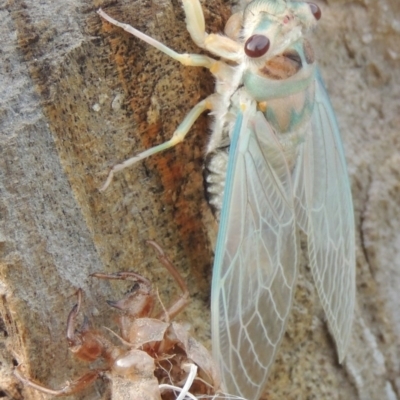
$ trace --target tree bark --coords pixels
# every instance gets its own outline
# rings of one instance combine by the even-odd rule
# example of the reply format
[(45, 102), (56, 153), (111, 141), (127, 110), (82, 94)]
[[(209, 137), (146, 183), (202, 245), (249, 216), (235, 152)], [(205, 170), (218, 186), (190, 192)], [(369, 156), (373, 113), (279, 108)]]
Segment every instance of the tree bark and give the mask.
[[(169, 255), (188, 284), (192, 301), (180, 318), (191, 322), (196, 338), (209, 346), (209, 302), (213, 241), (209, 230), (215, 224), (203, 193), (202, 163), (209, 132), (207, 115), (200, 118), (183, 143), (117, 174), (109, 189), (99, 193), (110, 167), (135, 153), (167, 140), (191, 107), (213, 91), (214, 79), (202, 68), (185, 67), (122, 31), (102, 21), (95, 11), (100, 7), (119, 21), (126, 22), (180, 52), (199, 52), (186, 31), (183, 11), (179, 0), (60, 1), (12, 0), (1, 2), (1, 145), (0, 312), (2, 317), (0, 346), (0, 396), (12, 399), (40, 399), (48, 397), (21, 385), (11, 371), (21, 362), (25, 373), (53, 389), (81, 375), (88, 367), (70, 355), (65, 337), (66, 317), (76, 301), (74, 294), (81, 287), (84, 293), (84, 312), (95, 326), (116, 327), (105, 300), (122, 298), (127, 284), (100, 282), (87, 276), (96, 271), (110, 272), (132, 270), (151, 279), (165, 304), (180, 292), (144, 240), (155, 239)], [(400, 84), (400, 6), (397, 0), (361, 0), (354, 2), (333, 0), (320, 4), (323, 16), (312, 40), (341, 128), (353, 191), (357, 238), (357, 307), (349, 353), (342, 367), (338, 364), (335, 348), (304, 255), (294, 304), (287, 331), (267, 386), (266, 399), (397, 399), (400, 395), (400, 319), (397, 308), (400, 281), (400, 157), (398, 88)], [(207, 31), (220, 33), (230, 14), (230, 1), (216, 0), (204, 3)], [(100, 382), (74, 398), (94, 399), (107, 397), (106, 384)]]

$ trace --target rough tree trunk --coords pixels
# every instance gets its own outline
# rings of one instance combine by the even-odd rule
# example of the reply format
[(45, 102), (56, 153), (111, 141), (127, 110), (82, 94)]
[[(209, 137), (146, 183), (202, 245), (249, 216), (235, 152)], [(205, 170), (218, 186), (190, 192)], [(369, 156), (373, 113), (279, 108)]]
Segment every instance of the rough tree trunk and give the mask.
[[(131, 24), (181, 52), (199, 52), (186, 31), (180, 0), (76, 0), (64, 1), (10, 0), (0, 2), (1, 55), (0, 250), (1, 337), (0, 342), (0, 396), (12, 399), (43, 399), (45, 395), (21, 386), (11, 373), (15, 365), (22, 362), (25, 373), (51, 387), (59, 387), (88, 368), (69, 354), (65, 337), (66, 318), (75, 301), (74, 293), (81, 287), (85, 294), (84, 311), (95, 325), (113, 327), (112, 315), (104, 300), (120, 298), (128, 287), (124, 284), (98, 282), (87, 276), (94, 271), (134, 270), (152, 280), (165, 303), (177, 293), (176, 285), (143, 242), (150, 237), (162, 245), (188, 283), (193, 301), (181, 318), (192, 323), (196, 337), (209, 346), (209, 304), (212, 246), (207, 230), (214, 223), (203, 195), (202, 162), (208, 135), (206, 115), (201, 117), (184, 143), (118, 174), (105, 194), (98, 191), (112, 165), (141, 150), (165, 141), (192, 106), (213, 91), (213, 78), (204, 69), (184, 67), (127, 34), (102, 22), (95, 12), (100, 6), (117, 19)], [(304, 258), (293, 310), (284, 340), (268, 384), (266, 399), (395, 399), (400, 397), (400, 317), (397, 309), (400, 289), (400, 126), (398, 90), (400, 83), (400, 3), (396, 0), (331, 0), (319, 3), (324, 14), (313, 40), (343, 135), (353, 190), (357, 233), (357, 308), (350, 351), (344, 365), (340, 366), (313, 283)], [(220, 32), (230, 13), (230, 1), (214, 0), (204, 3), (207, 28), (213, 32)], [(75, 398), (95, 399), (104, 397), (106, 384), (98, 384)]]

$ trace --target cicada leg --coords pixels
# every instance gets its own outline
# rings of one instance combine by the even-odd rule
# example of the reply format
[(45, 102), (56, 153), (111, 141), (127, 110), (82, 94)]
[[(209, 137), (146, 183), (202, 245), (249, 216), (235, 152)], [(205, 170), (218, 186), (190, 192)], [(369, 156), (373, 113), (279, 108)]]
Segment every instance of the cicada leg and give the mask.
[(213, 101), (214, 95), (211, 95), (196, 105), (184, 119), (173, 134), (171, 139), (161, 144), (144, 151), (128, 159), (123, 162), (112, 167), (105, 182), (100, 191), (106, 190), (113, 178), (115, 173), (133, 165), (139, 161), (157, 153), (172, 147), (183, 141), (186, 135), (200, 115), (205, 111), (213, 109)]
[(186, 23), (187, 29), (190, 34), (192, 39), (199, 47), (227, 60), (236, 61), (240, 60), (242, 53), (242, 45), (239, 43), (226, 36), (217, 34), (208, 34), (205, 30), (205, 23), (203, 11), (199, 0), (182, 0), (184, 9), (186, 16)]
[(174, 303), (170, 305), (168, 309), (163, 311), (157, 318), (165, 321), (169, 321), (169, 319), (173, 318), (183, 310), (187, 306), (189, 299), (190, 294), (187, 286), (185, 282), (174, 265), (168, 257), (160, 246), (154, 241), (148, 239), (147, 243), (153, 247), (157, 251), (159, 260), (169, 272), (175, 280), (181, 289), (182, 293), (180, 297)]
[(101, 334), (89, 326), (88, 318), (85, 316), (81, 327), (77, 331), (76, 326), (77, 315), (79, 314), (82, 302), (82, 291), (80, 288), (77, 293), (78, 297), (78, 303), (73, 307), (68, 316), (66, 333), (69, 349), (74, 355), (76, 357), (87, 362), (91, 362), (96, 360), (101, 357), (110, 362), (113, 360), (113, 345)]
[(193, 66), (210, 68), (217, 61), (207, 56), (195, 54), (186, 54), (188, 53), (181, 54), (176, 52), (170, 48), (160, 42), (141, 32), (128, 24), (122, 23), (114, 19), (107, 14), (100, 8), (97, 13), (104, 19), (110, 23), (123, 29), (127, 32), (140, 39), (161, 51), (165, 53), (165, 54), (186, 66)]
[(81, 377), (73, 381), (66, 383), (62, 388), (58, 389), (51, 389), (38, 383), (28, 378), (26, 378), (20, 371), (18, 366), (14, 371), (15, 376), (25, 385), (44, 393), (55, 396), (68, 396), (79, 392), (83, 390), (93, 384), (103, 373), (103, 371), (95, 370), (87, 373)]
[[(143, 277), (133, 272), (119, 272), (114, 274), (94, 273), (89, 276), (109, 280), (127, 280), (135, 282), (137, 285), (124, 299), (117, 301), (106, 301), (110, 306), (125, 311), (128, 316), (132, 318), (138, 318), (149, 317), (153, 309), (153, 304), (155, 297), (155, 292), (152, 290), (150, 281)], [(182, 291), (182, 293), (179, 298), (159, 315), (156, 318), (167, 322), (183, 310), (189, 302), (189, 291), (185, 282), (171, 261), (160, 246), (154, 241), (148, 239), (147, 244), (151, 245), (157, 252), (157, 256), (160, 261), (176, 281)]]

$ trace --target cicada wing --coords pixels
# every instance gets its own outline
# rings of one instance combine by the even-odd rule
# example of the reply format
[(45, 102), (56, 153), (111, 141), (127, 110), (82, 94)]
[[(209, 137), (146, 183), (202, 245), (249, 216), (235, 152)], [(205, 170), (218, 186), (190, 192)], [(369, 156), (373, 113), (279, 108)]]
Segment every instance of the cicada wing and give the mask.
[(328, 320), (330, 329), (336, 341), (340, 363), (344, 358), (349, 342), (355, 302), (355, 239), (354, 216), (351, 191), (341, 139), (336, 120), (329, 99), (318, 71), (317, 70), (315, 85), (315, 102), (310, 131), (300, 152), (297, 174), (295, 178), (296, 208), (299, 225), (308, 234), (308, 245), (310, 264), (319, 296)]
[(212, 287), (212, 335), (214, 356), (219, 361), (223, 380), (229, 393), (238, 395), (250, 400), (259, 398), (265, 385), (267, 376), (284, 333), (292, 302), (293, 292), (297, 274), (298, 247), (291, 175), (280, 144), (271, 128), (261, 113), (255, 111), (239, 115), (233, 134), (230, 149), (226, 182), (214, 264)]

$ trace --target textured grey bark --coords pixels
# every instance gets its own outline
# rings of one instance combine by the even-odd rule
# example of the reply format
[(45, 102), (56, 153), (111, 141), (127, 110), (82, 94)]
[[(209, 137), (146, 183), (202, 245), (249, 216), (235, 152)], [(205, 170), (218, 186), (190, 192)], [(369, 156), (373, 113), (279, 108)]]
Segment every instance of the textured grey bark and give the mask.
[[(118, 29), (101, 22), (95, 11), (99, 7), (181, 52), (198, 52), (186, 31), (179, 0), (63, 1), (1, 1), (0, 147), (0, 289), (1, 293), (0, 394), (11, 399), (41, 399), (47, 396), (21, 386), (11, 373), (16, 363), (24, 363), (24, 372), (53, 389), (84, 372), (87, 366), (75, 361), (67, 349), (65, 326), (67, 316), (75, 301), (74, 292), (81, 287), (85, 294), (84, 312), (96, 326), (116, 327), (105, 300), (122, 298), (127, 284), (98, 282), (87, 276), (94, 271), (136, 270), (155, 283), (165, 303), (177, 294), (176, 286), (144, 242), (149, 237), (162, 245), (188, 283), (193, 302), (180, 318), (192, 322), (196, 338), (209, 345), (209, 300), (212, 248), (207, 231), (213, 220), (204, 198), (201, 167), (207, 134), (207, 116), (201, 117), (184, 144), (118, 174), (106, 193), (98, 193), (110, 167), (134, 153), (166, 140), (191, 107), (213, 90), (213, 79), (206, 70), (184, 67)], [(398, 309), (400, 286), (400, 142), (398, 138), (400, 122), (398, 91), (400, 83), (400, 3), (396, 0), (360, 0), (356, 2), (330, 1), (320, 4), (324, 15), (312, 41), (341, 127), (352, 185), (357, 232), (357, 309), (350, 352), (343, 366), (338, 366), (336, 352), (304, 257), (293, 311), (284, 341), (268, 383), (266, 399), (397, 399), (400, 395), (400, 320)], [(230, 2), (221, 0), (205, 2), (207, 30), (220, 32), (229, 15)], [(100, 383), (79, 396), (86, 399), (104, 398), (106, 384)]]

